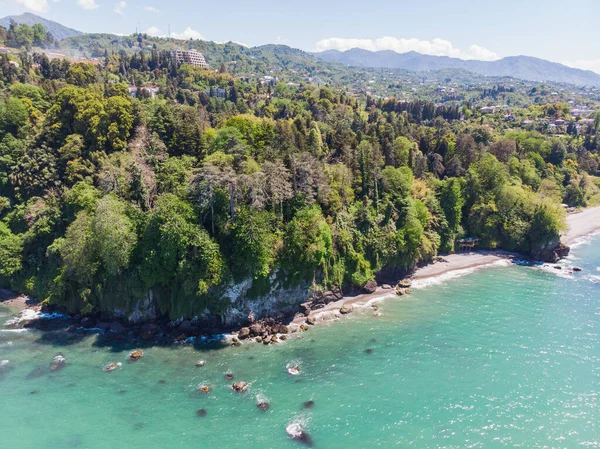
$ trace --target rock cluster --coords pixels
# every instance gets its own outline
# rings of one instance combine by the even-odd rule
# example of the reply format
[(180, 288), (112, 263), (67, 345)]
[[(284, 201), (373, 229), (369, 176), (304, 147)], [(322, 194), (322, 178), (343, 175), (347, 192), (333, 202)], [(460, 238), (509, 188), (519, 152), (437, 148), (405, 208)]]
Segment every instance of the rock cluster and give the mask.
[(312, 311), (318, 310), (324, 307), (330, 303), (343, 299), (343, 294), (340, 288), (331, 291), (325, 292), (316, 292), (304, 303), (300, 304), (300, 310), (305, 316), (309, 316)]
[(278, 341), (288, 339), (284, 336), (290, 332), (288, 326), (285, 325), (276, 320), (268, 318), (268, 319), (261, 320), (253, 323), (248, 327), (241, 328), (237, 333), (236, 337), (240, 340), (244, 340), (252, 338), (256, 341), (266, 344), (277, 343)]

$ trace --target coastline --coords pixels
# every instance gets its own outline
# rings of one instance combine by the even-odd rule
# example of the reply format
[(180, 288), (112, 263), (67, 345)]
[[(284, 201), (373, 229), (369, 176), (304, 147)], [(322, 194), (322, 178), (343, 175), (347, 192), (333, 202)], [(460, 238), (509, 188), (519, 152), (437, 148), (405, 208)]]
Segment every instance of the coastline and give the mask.
[(569, 246), (575, 244), (579, 239), (593, 235), (600, 232), (600, 206), (598, 207), (589, 208), (568, 214), (567, 219), (568, 230), (562, 237), (563, 243)]
[[(412, 284), (410, 288), (417, 289), (436, 283), (440, 283), (450, 278), (470, 273), (477, 269), (511, 263), (515, 260), (520, 259), (523, 255), (501, 251), (490, 251), (483, 250), (464, 253), (457, 253), (438, 257), (432, 262), (417, 268), (412, 275), (406, 278)], [(320, 308), (311, 310), (306, 314), (298, 312), (290, 322), (285, 326), (292, 333), (308, 329), (307, 324), (313, 325), (340, 320), (345, 315), (355, 310), (373, 306), (374, 316), (380, 315), (375, 304), (379, 301), (397, 296), (396, 287), (387, 285), (379, 285), (373, 293), (366, 293), (354, 296), (344, 296), (327, 304)], [(568, 214), (567, 218), (568, 230), (561, 238), (562, 242), (567, 245), (576, 244), (586, 237), (594, 235), (600, 231), (600, 206)], [(36, 301), (24, 295), (16, 293), (6, 289), (0, 289), (0, 304), (12, 310), (16, 314), (25, 310), (32, 310), (39, 313), (40, 306)], [(224, 342), (238, 344), (237, 338), (239, 331), (223, 335)], [(280, 337), (276, 324), (271, 335)], [(80, 329), (75, 326), (69, 326), (70, 330)]]
[[(409, 277), (413, 284), (413, 288), (425, 286), (430, 281), (446, 276), (450, 277), (465, 272), (496, 265), (504, 261), (511, 261), (523, 257), (517, 254), (501, 251), (486, 251), (482, 250), (465, 253), (457, 253), (439, 257), (433, 262), (416, 269), (413, 275)], [(330, 303), (323, 308), (313, 311), (307, 316), (296, 316), (292, 324), (300, 325), (304, 324), (305, 320), (310, 317), (318, 323), (333, 321), (341, 318), (340, 309), (344, 306), (358, 309), (366, 307), (375, 303), (379, 300), (397, 296), (394, 289), (383, 289), (380, 285), (374, 293), (342, 298)], [(569, 246), (575, 244), (583, 238), (591, 236), (600, 232), (600, 207), (594, 207), (567, 214), (567, 221), (568, 229), (561, 237), (562, 243)]]

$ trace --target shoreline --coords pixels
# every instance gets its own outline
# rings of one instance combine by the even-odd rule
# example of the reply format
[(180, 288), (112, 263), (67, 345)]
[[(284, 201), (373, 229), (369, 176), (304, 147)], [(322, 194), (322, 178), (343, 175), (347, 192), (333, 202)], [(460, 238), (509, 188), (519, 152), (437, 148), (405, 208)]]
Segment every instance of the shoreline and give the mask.
[(575, 244), (582, 238), (592, 236), (600, 232), (600, 206), (596, 207), (590, 208), (568, 214), (567, 219), (568, 231), (562, 236), (562, 240), (565, 245), (570, 246)]
[[(416, 269), (412, 276), (407, 277), (413, 284), (413, 288), (426, 284), (426, 281), (462, 272), (493, 266), (502, 261), (512, 261), (524, 257), (516, 253), (512, 253), (500, 250), (496, 251), (482, 250), (465, 253), (456, 253), (439, 257), (432, 262)], [(315, 324), (342, 319), (340, 310), (343, 306), (360, 309), (367, 307), (379, 300), (397, 296), (394, 289), (384, 289), (379, 285), (374, 293), (343, 297), (339, 300), (328, 304), (324, 307), (310, 312), (308, 316), (296, 316), (292, 323), (298, 325), (304, 324), (307, 318), (311, 317), (315, 320)], [(582, 239), (600, 233), (600, 207), (594, 207), (567, 214), (567, 221), (568, 229), (561, 237), (561, 242), (568, 246), (576, 244)]]
[[(465, 253), (458, 253), (437, 257), (432, 262), (417, 268), (412, 275), (404, 278), (411, 282), (411, 287), (416, 289), (423, 288), (434, 283), (440, 283), (450, 278), (470, 273), (477, 269), (494, 266), (504, 263), (510, 263), (524, 256), (500, 250), (494, 251), (482, 250)], [(398, 296), (396, 286), (378, 285), (374, 293), (366, 293), (354, 296), (344, 296), (306, 314), (298, 312), (291, 321), (284, 325), (292, 333), (305, 330), (313, 325), (336, 321), (355, 310), (362, 309), (373, 306), (375, 317), (379, 315), (376, 302)], [(569, 229), (561, 238), (562, 242), (567, 245), (574, 245), (586, 237), (592, 236), (600, 232), (600, 206), (568, 214), (567, 221)], [(0, 304), (14, 311), (15, 315), (25, 310), (32, 310), (39, 313), (40, 307), (38, 303), (25, 295), (19, 294), (6, 289), (0, 289)], [(223, 337), (224, 342), (238, 344), (238, 332), (226, 333)], [(282, 335), (275, 331), (272, 335), (278, 338)], [(411, 292), (403, 290), (403, 295)], [(92, 331), (93, 327), (85, 330)], [(346, 313), (341, 312), (344, 307)], [(248, 341), (255, 341), (253, 337)]]
[[(413, 275), (405, 278), (411, 282), (411, 288), (422, 288), (428, 285), (426, 281), (436, 279), (448, 275), (463, 273), (467, 274), (473, 270), (493, 266), (503, 261), (511, 261), (520, 258), (518, 254), (501, 251), (481, 251), (452, 254), (438, 257), (433, 262), (416, 269)], [(339, 300), (329, 303), (325, 307), (311, 311), (308, 316), (297, 315), (291, 324), (299, 326), (305, 323), (308, 318), (315, 319), (315, 324), (338, 320), (342, 318), (340, 310), (343, 306), (354, 309), (362, 309), (373, 305), (378, 301), (398, 296), (395, 287), (385, 288), (379, 285), (374, 293), (367, 293), (355, 296), (346, 296)]]

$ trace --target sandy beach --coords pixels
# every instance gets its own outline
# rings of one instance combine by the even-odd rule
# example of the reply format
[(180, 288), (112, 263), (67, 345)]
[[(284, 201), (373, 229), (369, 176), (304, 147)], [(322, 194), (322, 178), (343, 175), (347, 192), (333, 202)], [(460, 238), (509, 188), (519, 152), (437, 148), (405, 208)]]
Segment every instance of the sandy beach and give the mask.
[[(475, 252), (452, 254), (438, 258), (435, 262), (417, 269), (411, 279), (415, 285), (423, 284), (427, 279), (436, 278), (446, 275), (458, 274), (460, 272), (493, 265), (503, 260), (509, 260), (520, 256), (502, 251), (475, 251)], [(572, 213), (567, 216), (568, 229), (562, 237), (562, 242), (567, 245), (572, 245), (580, 238), (593, 234), (600, 231), (600, 207), (595, 207)], [(329, 304), (324, 308), (313, 311), (310, 316), (314, 317), (317, 322), (330, 321), (340, 318), (339, 310), (344, 305), (359, 308), (366, 307), (384, 298), (396, 296), (394, 289), (388, 290), (379, 287), (375, 293), (343, 298), (343, 299)], [(302, 316), (294, 320), (294, 324), (301, 324), (305, 321)]]
[(567, 223), (569, 228), (562, 239), (563, 243), (567, 245), (571, 245), (576, 242), (577, 239), (593, 234), (600, 231), (600, 207), (585, 209), (579, 212), (572, 213), (567, 216)]

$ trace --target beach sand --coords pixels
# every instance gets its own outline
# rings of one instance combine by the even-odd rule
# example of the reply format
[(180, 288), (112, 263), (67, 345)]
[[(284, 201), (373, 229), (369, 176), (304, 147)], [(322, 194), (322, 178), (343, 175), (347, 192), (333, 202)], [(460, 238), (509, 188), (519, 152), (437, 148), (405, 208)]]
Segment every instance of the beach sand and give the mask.
[(563, 243), (567, 245), (571, 245), (575, 243), (577, 239), (593, 234), (600, 231), (600, 207), (585, 209), (579, 212), (572, 213), (567, 216), (567, 224), (569, 228), (562, 239)]

